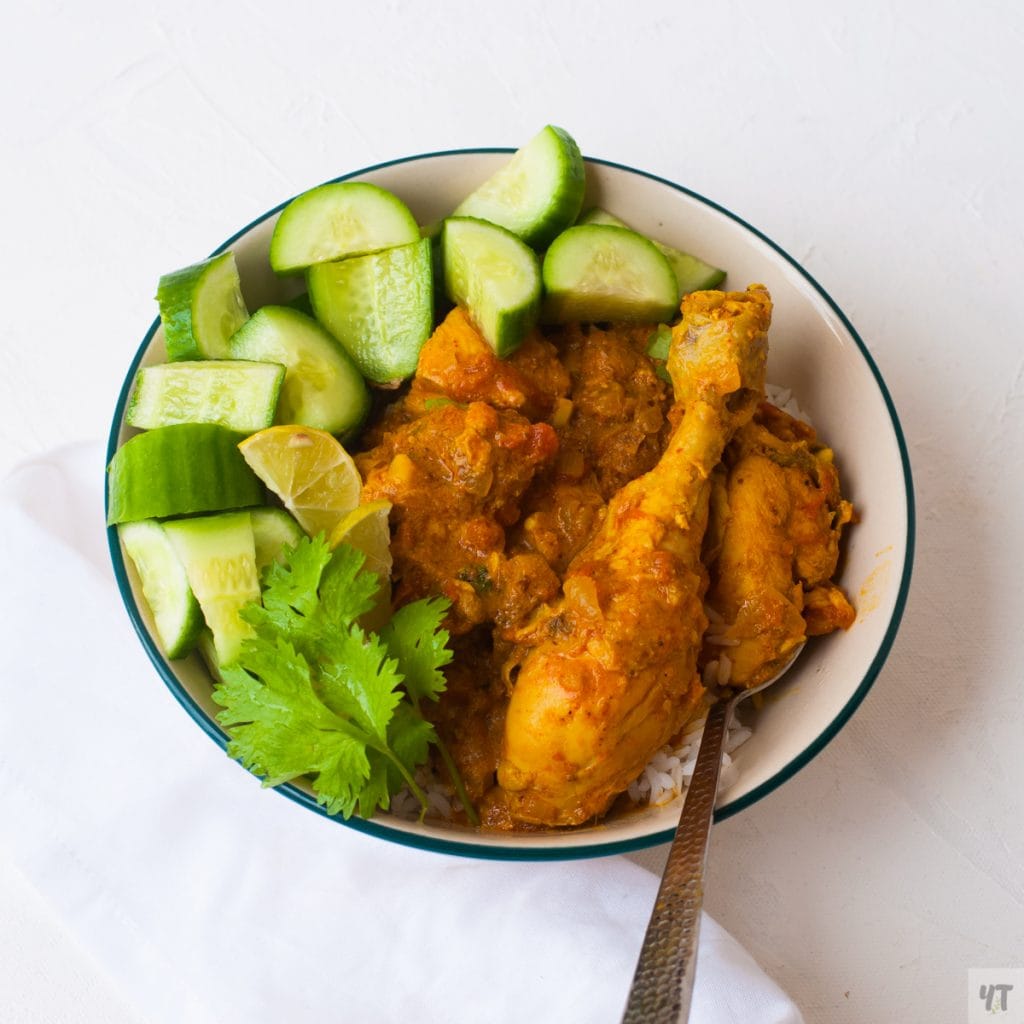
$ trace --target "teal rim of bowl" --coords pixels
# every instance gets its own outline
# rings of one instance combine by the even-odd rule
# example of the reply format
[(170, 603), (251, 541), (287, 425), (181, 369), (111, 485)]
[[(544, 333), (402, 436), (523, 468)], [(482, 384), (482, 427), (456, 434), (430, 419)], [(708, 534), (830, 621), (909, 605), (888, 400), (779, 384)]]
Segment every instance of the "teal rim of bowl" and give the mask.
[[(868, 349), (848, 318), (814, 277), (774, 241), (730, 210), (671, 180), (617, 162), (587, 157), (587, 163), (607, 166), (656, 181), (723, 214), (761, 240), (798, 271), (835, 314), (852, 337), (875, 380), (887, 408), (898, 445), (905, 484), (907, 535), (902, 575), (893, 611), (882, 641), (860, 684), (826, 729), (798, 755), (756, 788), (716, 810), (713, 818), (718, 823), (754, 804), (786, 782), (823, 750), (855, 712), (878, 677), (892, 647), (906, 606), (914, 556), (916, 516), (910, 461), (904, 434), (891, 396)], [(275, 789), (308, 809), (338, 823), (376, 837), (415, 848), (478, 859), (528, 861), (577, 860), (632, 852), (672, 841), (674, 828), (639, 837), (588, 844), (580, 847), (543, 847), (483, 845), (396, 830), (373, 820), (354, 817), (347, 820), (327, 814), (311, 794), (291, 784), (283, 784)], [(172, 694), (203, 731), (225, 751), (229, 739), (183, 687), (144, 624), (129, 582), (115, 526), (108, 526), (107, 535), (116, 581), (128, 615), (145, 651)], [(138, 367), (160, 324), (158, 317), (147, 331), (130, 366), (119, 395), (108, 441), (106, 460), (108, 465), (115, 452), (127, 402)], [(344, 181), (392, 166), (439, 157), (515, 152), (510, 147), (485, 147), (439, 151), (385, 161), (330, 180)], [(284, 208), (290, 199), (263, 214), (219, 245), (210, 256), (223, 252), (245, 234)], [(104, 510), (106, 516), (108, 497), (105, 487)]]

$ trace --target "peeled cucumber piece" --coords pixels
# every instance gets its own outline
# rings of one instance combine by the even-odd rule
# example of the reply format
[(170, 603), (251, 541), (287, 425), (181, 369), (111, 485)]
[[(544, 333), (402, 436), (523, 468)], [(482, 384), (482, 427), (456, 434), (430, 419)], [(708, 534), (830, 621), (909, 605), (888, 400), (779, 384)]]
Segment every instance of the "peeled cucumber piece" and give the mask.
[(232, 360), (201, 360), (161, 364), (143, 368), (138, 373), (126, 413), (126, 420), (132, 426), (148, 429), (188, 422), (213, 423), (244, 433), (253, 433), (272, 424), (285, 369), (279, 364)]
[(187, 656), (195, 648), (204, 625), (203, 615), (189, 584), (185, 569), (163, 527), (152, 519), (119, 525), (118, 532), (123, 548), (134, 565), (140, 581), (146, 603), (152, 615), (156, 634), (167, 658), (173, 660)]
[(393, 194), (375, 185), (361, 182), (334, 182), (309, 190), (291, 201), (282, 212), (274, 229), (269, 254), (271, 266), (279, 274), (299, 273), (315, 263), (338, 260), (411, 243), (420, 238), (419, 228), (407, 206)]
[(139, 434), (126, 441), (115, 453), (108, 468), (108, 525), (148, 519), (242, 508), (263, 504), (263, 486), (236, 448), (241, 435), (219, 425), (190, 423), (162, 427)]
[(430, 239), (424, 238), (411, 244), (387, 249), (378, 253), (338, 261), (313, 264), (307, 271), (307, 284), (312, 306), (318, 320), (344, 348), (366, 378), (380, 384), (389, 384), (409, 376), (415, 371), (420, 350), (433, 329), (433, 274)]
[(516, 349), (536, 323), (540, 304), (541, 282), (539, 262), (535, 253), (512, 232), (488, 222), (466, 217), (452, 217), (445, 222), (442, 238), (442, 256), (447, 294), (453, 302), (464, 307), (477, 328), (499, 357), (504, 357)]
[[(707, 263), (697, 257), (652, 239), (650, 240), (666, 258), (674, 273), (678, 283), (679, 299), (684, 295), (696, 291), (717, 288), (726, 277), (726, 272)], [(630, 228), (627, 224), (606, 211), (595, 207), (579, 218), (578, 224), (602, 224)]]
[(369, 411), (370, 396), (362, 376), (345, 349), (317, 322), (297, 310), (283, 306), (264, 306), (255, 313), (231, 339), (231, 352), (234, 358), (279, 363), (286, 369), (278, 400), (275, 421), (279, 424), (297, 424), (321, 429), (333, 434), (345, 434), (357, 429)]
[(202, 610), (203, 616), (212, 633), (218, 664), (227, 665), (237, 659), (243, 641), (254, 633), (238, 612), (247, 604), (260, 599), (260, 588), (256, 564), (254, 535), (249, 512), (238, 512), (168, 521), (163, 527), (185, 570), (189, 584)]
[(542, 271), (546, 295), (543, 316), (546, 322), (603, 321), (659, 322), (671, 319), (677, 311), (678, 298), (677, 281), (667, 261), (650, 240), (626, 228), (608, 225), (573, 226), (557, 237), (545, 254)]
[(167, 354), (170, 361), (205, 359), (220, 359), (228, 357), (228, 340), (249, 316), (241, 291), (239, 276), (233, 253), (229, 251), (209, 259), (162, 276), (158, 285), (157, 295)]
[(295, 547), (306, 535), (295, 519), (284, 509), (265, 507), (250, 510), (251, 522), (254, 534), (256, 566), (258, 571), (275, 561), (280, 561), (286, 549)]
[(560, 232), (575, 221), (583, 200), (585, 184), (584, 162), (578, 146), (571, 136), (561, 128), (548, 125), (510, 158), (509, 162), (457, 206), (453, 216), (478, 218), (508, 229), (534, 248), (543, 248)]

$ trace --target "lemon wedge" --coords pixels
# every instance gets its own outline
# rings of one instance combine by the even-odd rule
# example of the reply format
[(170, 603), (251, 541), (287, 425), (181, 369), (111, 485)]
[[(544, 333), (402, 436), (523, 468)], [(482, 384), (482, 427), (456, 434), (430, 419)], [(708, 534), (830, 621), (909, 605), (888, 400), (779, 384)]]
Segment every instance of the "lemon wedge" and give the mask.
[(388, 518), (392, 504), (383, 500), (374, 500), (361, 505), (351, 511), (338, 523), (330, 537), (329, 543), (332, 550), (342, 543), (349, 545), (365, 555), (364, 569), (374, 572), (381, 581), (375, 599), (374, 607), (360, 619), (360, 624), (367, 629), (378, 630), (390, 619), (392, 557), (390, 549), (390, 532)]
[(330, 538), (341, 521), (359, 505), (362, 482), (354, 461), (337, 439), (327, 432), (299, 425), (279, 425), (259, 431), (237, 445), (247, 464), (266, 486), (276, 493), (307, 534), (313, 536), (321, 532)]

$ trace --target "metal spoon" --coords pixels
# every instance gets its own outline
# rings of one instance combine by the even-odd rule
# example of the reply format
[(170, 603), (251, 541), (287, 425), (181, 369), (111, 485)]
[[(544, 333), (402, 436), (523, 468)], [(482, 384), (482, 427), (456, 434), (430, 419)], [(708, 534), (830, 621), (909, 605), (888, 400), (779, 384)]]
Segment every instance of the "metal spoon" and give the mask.
[(779, 680), (789, 669), (803, 648), (800, 644), (781, 670), (763, 684), (717, 701), (708, 712), (697, 759), (639, 957), (622, 1024), (676, 1024), (688, 1020), (695, 973), (698, 934), (704, 887), (704, 873), (725, 735), (737, 705), (752, 694), (760, 692)]

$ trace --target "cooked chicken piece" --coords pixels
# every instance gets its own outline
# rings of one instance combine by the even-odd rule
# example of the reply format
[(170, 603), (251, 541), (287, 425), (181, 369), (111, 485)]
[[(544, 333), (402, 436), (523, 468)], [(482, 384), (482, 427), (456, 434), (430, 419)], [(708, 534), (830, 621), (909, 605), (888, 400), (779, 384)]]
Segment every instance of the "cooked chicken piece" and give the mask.
[(712, 582), (707, 601), (716, 621), (706, 639), (703, 662), (725, 655), (731, 663), (730, 685), (753, 687), (773, 676), (808, 635), (816, 635), (851, 626), (855, 613), (841, 590), (829, 582), (837, 567), (841, 528), (852, 519), (852, 507), (842, 497), (831, 450), (818, 443), (814, 429), (765, 402), (753, 420), (739, 431), (726, 454), (727, 475), (723, 487), (715, 490), (714, 519), (720, 524), (718, 549), (707, 556)]
[(570, 385), (555, 348), (538, 333), (529, 336), (509, 359), (499, 360), (462, 310), (457, 307), (444, 319), (421, 351), (416, 375), (407, 394), (388, 406), (380, 420), (363, 435), (371, 449), (356, 457), (364, 482), (363, 499), (384, 498), (394, 505), (391, 517), (396, 606), (430, 594), (443, 594), (454, 603), (446, 625), (456, 635), (484, 622), (513, 623), (557, 591), (558, 580), (540, 555), (530, 551), (506, 551), (506, 530), (520, 518), (520, 500), (535, 476), (553, 463), (559, 442), (551, 425), (529, 421), (549, 416)]
[(555, 347), (538, 332), (530, 334), (518, 349), (508, 357), (500, 360), (471, 322), (463, 309), (456, 307), (443, 320), (421, 350), (415, 375), (408, 391), (383, 409), (378, 419), (363, 431), (362, 442), (365, 448), (376, 447), (385, 441), (389, 433), (449, 401), (462, 404), (484, 402), (496, 409), (517, 411), (530, 421), (548, 420), (570, 387), (569, 376), (558, 357)]
[(505, 554), (505, 530), (520, 517), (519, 500), (536, 474), (554, 460), (558, 444), (554, 429), (546, 424), (532, 424), (516, 412), (496, 409), (479, 401), (465, 406), (447, 402), (386, 433), (378, 446), (355, 459), (364, 479), (363, 500), (385, 499), (391, 502), (394, 603), (398, 606), (420, 597), (441, 594), (453, 602), (446, 625), (456, 635), (482, 623), (517, 621), (534, 602), (534, 590), (549, 595), (557, 592), (558, 581), (539, 554), (525, 553), (510, 557)]
[(520, 646), (505, 667), (514, 684), (507, 713), (498, 779), (514, 821), (547, 825), (575, 825), (602, 814), (657, 750), (680, 729), (701, 697), (697, 660), (706, 623), (703, 602), (707, 576), (699, 557), (708, 516), (709, 478), (735, 430), (750, 419), (763, 390), (771, 301), (764, 286), (752, 286), (746, 293), (701, 292), (685, 297), (682, 322), (674, 329), (668, 365), (676, 399), (686, 410), (662, 457), (650, 471), (624, 486), (612, 499), (600, 530), (570, 565), (560, 598), (542, 607), (519, 634)]
[(476, 329), (463, 309), (455, 307), (437, 328), (420, 353), (411, 396), (419, 402), (428, 401), (432, 396), (443, 395), (460, 402), (484, 401), (496, 408), (516, 410), (532, 422), (550, 418), (558, 400), (569, 390), (569, 378), (554, 346), (537, 332), (531, 333), (510, 356), (501, 360)]
[(624, 484), (655, 466), (669, 436), (666, 415), (669, 405), (668, 387), (657, 377), (652, 360), (645, 353), (652, 326), (616, 325), (606, 331), (589, 325), (572, 324), (552, 335), (571, 380), (570, 396), (558, 407), (553, 422), (559, 435), (560, 451), (554, 466), (537, 478), (523, 499), (523, 519), (510, 540), (515, 549), (539, 551), (559, 577), (601, 524), (608, 499)]

